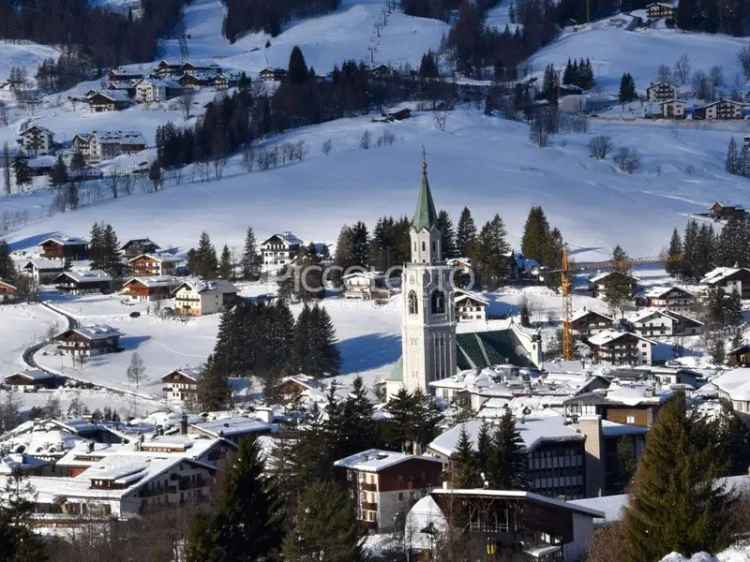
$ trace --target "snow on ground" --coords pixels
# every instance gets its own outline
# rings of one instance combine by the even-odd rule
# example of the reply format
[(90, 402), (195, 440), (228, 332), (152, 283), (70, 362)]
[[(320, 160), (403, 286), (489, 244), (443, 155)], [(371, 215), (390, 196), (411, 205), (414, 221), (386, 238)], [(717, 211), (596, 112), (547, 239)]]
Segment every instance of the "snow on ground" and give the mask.
[(24, 368), (22, 357), (23, 351), (28, 347), (44, 339), (51, 327), (59, 331), (66, 325), (60, 316), (38, 304), (16, 304), (0, 306), (0, 378), (10, 375)]
[(507, 26), (511, 32), (515, 32), (516, 29), (522, 25), (511, 22), (509, 11), (513, 4), (513, 0), (500, 0), (499, 4), (487, 11), (485, 23), (488, 27), (494, 28), (500, 32), (504, 31)]
[[(55, 305), (76, 318), (83, 324), (95, 323), (112, 325), (123, 333), (121, 345), (126, 349), (119, 353), (102, 355), (91, 359), (82, 366), (72, 364), (70, 358), (58, 355), (52, 346), (37, 353), (36, 358), (42, 365), (73, 378), (117, 389), (136, 390), (127, 382), (126, 371), (133, 355), (136, 351), (144, 361), (148, 383), (139, 390), (143, 393), (158, 396), (161, 392), (160, 377), (170, 371), (180, 367), (201, 365), (214, 348), (220, 315), (205, 316), (184, 321), (158, 318), (142, 303), (135, 305), (123, 304), (121, 296), (88, 295), (80, 297), (67, 297), (56, 300)], [(342, 382), (361, 374), (369, 384), (387, 373), (400, 356), (400, 300), (396, 298), (384, 307), (367, 302), (326, 299), (323, 304), (331, 316), (339, 341), (338, 346), (342, 356)], [(267, 293), (273, 291), (273, 286), (262, 286), (258, 292)], [(302, 305), (292, 306), (294, 314), (299, 314)], [(140, 317), (131, 319), (130, 314), (135, 311), (140, 312)], [(242, 292), (246, 295), (254, 292), (251, 288)]]
[(597, 84), (609, 90), (618, 88), (622, 74), (627, 72), (632, 75), (639, 90), (645, 90), (649, 82), (655, 79), (658, 65), (665, 64), (671, 67), (682, 54), (687, 54), (693, 70), (703, 69), (707, 74), (712, 65), (723, 66), (725, 80), (730, 84), (734, 81), (735, 75), (742, 72), (737, 57), (738, 51), (746, 45), (743, 39), (717, 34), (706, 34), (664, 29), (641, 29), (628, 32), (624, 26), (612, 24), (624, 18), (616, 17), (596, 22), (589, 25), (566, 29), (560, 38), (530, 58), (530, 66), (533, 71), (542, 71), (547, 64), (553, 64), (557, 67), (564, 67), (568, 59), (590, 58)]
[[(45, 233), (60, 231), (86, 237), (93, 221), (111, 222), (121, 239), (149, 236), (163, 246), (193, 247), (203, 229), (209, 233), (217, 246), (241, 247), (246, 227), (252, 224), (259, 239), (276, 232), (292, 229), (301, 239), (334, 242), (342, 225), (364, 220), (372, 226), (379, 216), (412, 214), (416, 201), (422, 145), (427, 149), (430, 179), (436, 204), (457, 219), (462, 208), (468, 205), (479, 224), (500, 213), (508, 227), (511, 242), (517, 245), (530, 206), (542, 205), (551, 223), (558, 226), (574, 250), (584, 248), (599, 250), (576, 259), (607, 258), (618, 242), (633, 256), (656, 256), (666, 246), (673, 227), (683, 228), (689, 214), (704, 210), (717, 198), (747, 205), (750, 201), (746, 178), (727, 175), (723, 169), (724, 155), (731, 134), (723, 131), (702, 130), (648, 123), (592, 122), (590, 134), (559, 135), (543, 150), (529, 143), (526, 124), (487, 117), (477, 111), (462, 109), (449, 114), (446, 132), (437, 130), (429, 113), (399, 124), (371, 124), (369, 117), (345, 119), (297, 130), (268, 142), (305, 141), (308, 153), (305, 162), (247, 174), (236, 156), (226, 167), (223, 180), (191, 183), (187, 171), (182, 185), (172, 185), (155, 194), (140, 193), (49, 218), (47, 210), (52, 195), (39, 193), (0, 200), (0, 211), (26, 210), (39, 220), (8, 236), (16, 249), (29, 248)], [(592, 135), (608, 134), (617, 146), (637, 147), (642, 156), (642, 171), (631, 176), (618, 172), (611, 162), (590, 159), (587, 146)], [(362, 151), (358, 146), (364, 130), (370, 131), (374, 142), (386, 129), (397, 137), (394, 145)], [(330, 137), (334, 149), (328, 157), (321, 154), (321, 145)]]
[(12, 67), (21, 67), (26, 69), (29, 78), (33, 79), (36, 72), (36, 67), (48, 58), (52, 58), (56, 59), (60, 55), (60, 51), (52, 47), (30, 42), (22, 42), (0, 41), (0, 84), (7, 79)]
[[(106, 407), (116, 411), (124, 419), (133, 414), (136, 408), (139, 416), (150, 414), (159, 411), (165, 411), (165, 405), (159, 401), (140, 398), (135, 403), (133, 397), (101, 389), (78, 389), (62, 387), (54, 390), (41, 390), (34, 392), (26, 392), (12, 391), (12, 401), (17, 404), (20, 411), (25, 412), (35, 407), (40, 408), (51, 405), (51, 401), (56, 400), (64, 417), (74, 400), (84, 406), (91, 412), (98, 410), (103, 411)], [(8, 399), (6, 391), (0, 391), (0, 403), (4, 403)]]
[[(329, 15), (293, 22), (279, 36), (272, 38), (264, 33), (251, 33), (230, 44), (221, 33), (225, 9), (220, 0), (196, 0), (184, 11), (184, 20), (191, 59), (203, 61), (213, 61), (230, 68), (256, 73), (266, 67), (287, 67), (290, 53), (295, 44), (302, 49), (308, 65), (313, 66), (318, 74), (325, 74), (347, 59), (361, 60), (369, 63), (399, 66), (407, 63), (414, 67), (418, 65), (422, 55), (429, 49), (436, 50), (439, 46), (442, 36), (448, 32), (448, 25), (438, 20), (411, 17), (399, 12), (390, 13), (378, 38), (375, 24), (383, 24), (383, 0), (344, 0), (339, 10)], [(177, 40), (165, 40), (163, 53), (166, 58), (179, 58), (180, 50)], [(272, 47), (264, 48), (269, 39)]]

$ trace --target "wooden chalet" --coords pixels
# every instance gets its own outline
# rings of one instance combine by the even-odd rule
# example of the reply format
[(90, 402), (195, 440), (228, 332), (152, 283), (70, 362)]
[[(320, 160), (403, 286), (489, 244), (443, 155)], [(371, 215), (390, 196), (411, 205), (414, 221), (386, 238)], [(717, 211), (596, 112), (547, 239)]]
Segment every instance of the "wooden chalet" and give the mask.
[(259, 76), (263, 81), (270, 82), (279, 82), (283, 81), (286, 77), (287, 73), (286, 69), (280, 68), (264, 68), (259, 72)]
[(479, 294), (463, 290), (457, 289), (454, 296), (455, 316), (458, 321), (484, 321), (487, 319), (486, 310), (490, 302)]
[(17, 295), (17, 287), (6, 281), (0, 279), (0, 303), (11, 302), (15, 300)]
[[(619, 400), (615, 394), (610, 397), (605, 393), (599, 392), (590, 392), (578, 394), (565, 400), (563, 404), (566, 417), (599, 416), (604, 420), (612, 422), (649, 428), (655, 423), (659, 411), (669, 395), (656, 396), (651, 389), (639, 399), (631, 398), (626, 402)], [(639, 380), (649, 376), (648, 371), (643, 371)], [(615, 376), (619, 375), (619, 371), (612, 371)]]
[(128, 260), (128, 266), (130, 271), (135, 277), (158, 276), (173, 275), (179, 260), (171, 255), (161, 255), (148, 253), (144, 253), (132, 258)]
[(163, 399), (170, 401), (188, 403), (195, 401), (197, 397), (198, 382), (201, 375), (201, 371), (197, 369), (187, 368), (182, 368), (169, 372), (161, 378)]
[(731, 360), (735, 366), (740, 367), (750, 367), (750, 344), (742, 344), (742, 345), (729, 351), (729, 355)]
[(613, 365), (650, 365), (652, 361), (652, 347), (655, 342), (633, 333), (613, 330), (608, 330), (596, 334), (588, 339), (587, 343), (591, 348), (595, 361), (609, 363)]
[(606, 315), (590, 310), (584, 309), (572, 317), (571, 322), (571, 328), (579, 334), (586, 337), (612, 328), (614, 324), (613, 319)]
[(58, 349), (63, 352), (75, 357), (85, 357), (120, 351), (120, 340), (121, 334), (117, 329), (104, 325), (90, 325), (70, 329), (55, 337), (54, 339), (58, 344)]
[(673, 5), (665, 2), (654, 2), (647, 5), (646, 8), (647, 15), (650, 20), (660, 19), (664, 18), (671, 19), (675, 17), (676, 11)]
[(79, 260), (84, 260), (88, 258), (88, 242), (80, 238), (76, 238), (59, 236), (55, 236), (46, 239), (40, 243), (41, 253), (42, 257), (52, 259)]
[(80, 294), (101, 292), (106, 294), (112, 290), (112, 277), (105, 272), (98, 270), (85, 271), (87, 272), (69, 271), (65, 271), (56, 277), (55, 282), (57, 290), (72, 294)]
[(742, 220), (748, 216), (748, 213), (742, 206), (725, 204), (717, 201), (711, 206), (709, 210), (711, 217), (715, 220), (729, 220), (734, 218)]
[(737, 289), (743, 299), (750, 299), (750, 269), (742, 268), (718, 267), (706, 274), (701, 281), (701, 284), (711, 289), (722, 288), (726, 293), (731, 293)]
[(151, 254), (156, 252), (160, 249), (159, 245), (147, 238), (143, 238), (139, 239), (131, 239), (121, 246), (121, 250), (126, 258), (130, 259), (145, 254)]
[(173, 291), (181, 282), (173, 277), (165, 276), (150, 276), (148, 277), (131, 277), (124, 283), (120, 293), (138, 301), (151, 302), (170, 299)]
[(65, 269), (65, 260), (61, 259), (35, 258), (27, 260), (21, 268), (21, 272), (31, 278), (35, 284), (45, 284), (53, 282)]
[(272, 394), (278, 398), (283, 403), (290, 403), (299, 399), (306, 391), (319, 390), (320, 388), (318, 381), (313, 377), (308, 375), (301, 374), (297, 375), (283, 377), (279, 383), (273, 387)]
[(198, 316), (222, 312), (233, 305), (237, 300), (237, 288), (231, 283), (222, 279), (211, 280), (189, 279), (180, 284), (173, 293), (175, 301), (175, 314), (182, 316)]
[(40, 388), (49, 389), (57, 388), (63, 384), (64, 379), (41, 370), (35, 369), (33, 370), (27, 370), (16, 373), (9, 376), (4, 379), (4, 384), (14, 387), (26, 389), (36, 389)]
[(602, 512), (568, 502), (525, 491), (514, 490), (466, 489), (435, 489), (416, 504), (406, 517), (407, 542), (411, 558), (424, 561), (443, 560), (442, 545), (438, 538), (451, 525), (460, 525), (458, 532), (465, 537), (460, 546), (462, 558), (478, 562), (521, 561), (557, 561), (572, 562), (584, 558), (592, 539), (594, 518), (604, 518)]
[(177, 82), (183, 89), (194, 90), (200, 89), (204, 85), (204, 81), (198, 77), (192, 74), (185, 74), (178, 79), (177, 78)]
[(694, 309), (697, 303), (697, 297), (692, 293), (679, 287), (673, 286), (674, 287), (660, 288), (649, 292), (646, 296), (648, 306), (678, 312), (688, 312)]
[(624, 283), (628, 285), (630, 297), (634, 296), (638, 285), (638, 279), (630, 274), (624, 273), (617, 271), (611, 271), (596, 275), (590, 279), (592, 290), (592, 296), (597, 297), (604, 295), (609, 285), (615, 283)]
[(639, 335), (647, 338), (672, 337), (699, 335), (703, 333), (703, 323), (694, 319), (680, 314), (674, 311), (654, 309), (647, 310), (641, 312), (630, 320), (633, 330)]
[(118, 111), (126, 108), (131, 104), (129, 96), (126, 92), (119, 90), (107, 90), (94, 92), (87, 96), (86, 100), (92, 112), (97, 112)]

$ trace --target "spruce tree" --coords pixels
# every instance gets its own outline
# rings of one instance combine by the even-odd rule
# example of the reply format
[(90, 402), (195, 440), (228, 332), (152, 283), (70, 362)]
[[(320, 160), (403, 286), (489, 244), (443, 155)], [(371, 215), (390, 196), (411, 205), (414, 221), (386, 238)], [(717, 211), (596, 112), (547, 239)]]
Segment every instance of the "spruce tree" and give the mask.
[(120, 257), (120, 247), (117, 235), (114, 229), (111, 225), (107, 224), (104, 228), (102, 235), (102, 268), (113, 277), (119, 277), (122, 270), (122, 263)]
[(747, 473), (750, 462), (750, 431), (733, 407), (731, 401), (721, 400), (721, 412), (716, 422), (716, 430), (717, 438), (725, 457), (726, 463), (722, 476), (743, 475)]
[(287, 535), (283, 544), (283, 559), (288, 562), (358, 562), (363, 559), (360, 544), (361, 533), (352, 501), (347, 492), (330, 482), (317, 482), (307, 488), (300, 499), (296, 512), (296, 519), (294, 527)]
[(292, 362), (295, 371), (306, 374), (310, 374), (311, 369), (310, 364), (310, 337), (311, 327), (310, 322), (311, 310), (307, 303), (305, 303), (300, 313), (294, 326), (294, 334), (292, 346)]
[(230, 394), (226, 376), (223, 371), (214, 364), (213, 357), (209, 356), (200, 376), (197, 386), (197, 401), (201, 408), (206, 411), (211, 411), (220, 410), (224, 408), (229, 400)]
[(311, 330), (309, 334), (311, 348), (310, 353), (314, 357), (310, 375), (315, 376), (330, 376), (339, 374), (341, 361), (340, 354), (336, 346), (336, 335), (332, 320), (324, 307), (320, 307), (316, 304), (311, 310), (310, 319), (310, 326)]
[(362, 222), (358, 222), (351, 228), (351, 243), (352, 261), (351, 265), (363, 267), (367, 267), (369, 256), (369, 235), (366, 225)]
[(444, 259), (456, 257), (456, 250), (455, 235), (452, 222), (448, 214), (445, 210), (441, 210), (438, 214), (436, 225), (441, 233), (441, 243), (442, 255)]
[(456, 251), (460, 257), (471, 258), (475, 255), (477, 239), (477, 229), (468, 206), (463, 208), (457, 228), (456, 237)]
[(228, 465), (224, 475), (215, 511), (207, 517), (199, 517), (188, 538), (187, 549), (187, 562), (253, 562), (272, 559), (277, 553), (283, 539), (283, 511), (276, 483), (266, 475), (265, 463), (260, 456), (260, 449), (255, 439), (247, 438), (241, 441), (236, 455)]
[(451, 459), (453, 470), (452, 487), (458, 489), (468, 489), (481, 487), (481, 479), (478, 472), (478, 462), (465, 426), (466, 425), (462, 425), (459, 435), (459, 439), (456, 447), (456, 451)]
[(241, 262), (243, 279), (246, 280), (257, 280), (259, 273), (259, 259), (257, 245), (254, 233), (252, 227), (248, 227), (246, 235), (243, 253)]
[(484, 474), (484, 477), (487, 478), (490, 472), (490, 461), (492, 457), (493, 439), (489, 424), (486, 419), (482, 421), (477, 438), (477, 466), (480, 474)]
[(192, 273), (205, 279), (212, 279), (216, 277), (218, 266), (218, 261), (215, 248), (211, 242), (209, 235), (205, 231), (200, 234), (198, 248), (189, 253), (188, 266)]
[(61, 155), (59, 155), (50, 173), (50, 183), (54, 188), (59, 189), (69, 181), (69, 177), (67, 168), (63, 160)]
[(618, 244), (613, 250), (612, 257), (612, 263), (614, 270), (621, 273), (626, 274), (630, 271), (631, 267), (631, 262), (629, 257), (622, 247)]
[(487, 222), (483, 227), (478, 238), (477, 261), (475, 265), (479, 272), (481, 283), (485, 286), (496, 288), (502, 283), (509, 273), (509, 257), (510, 247), (506, 240), (507, 233), (503, 221), (497, 213), (491, 221)]
[(665, 269), (670, 276), (675, 277), (680, 274), (680, 263), (682, 259), (682, 241), (677, 229), (675, 227), (671, 238), (666, 261)]
[(521, 250), (525, 258), (536, 260), (539, 264), (545, 264), (545, 259), (549, 243), (550, 231), (550, 227), (543, 210), (541, 206), (536, 207), (532, 207), (527, 218), (521, 244)]
[(309, 74), (303, 53), (298, 46), (294, 46), (291, 52), (288, 68), (287, 79), (291, 84), (298, 85), (304, 84), (309, 79)]
[(98, 223), (93, 223), (90, 234), (89, 250), (89, 254), (92, 269), (104, 269), (106, 263), (106, 259), (104, 245), (104, 227)]
[(727, 173), (735, 175), (740, 173), (739, 166), (739, 158), (738, 154), (737, 145), (734, 137), (731, 137), (729, 142), (725, 164), (725, 169)]
[(221, 255), (218, 269), (218, 273), (219, 277), (226, 280), (230, 280), (234, 278), (233, 271), (233, 266), (231, 258), (231, 254), (227, 245), (225, 244), (223, 247)]
[(367, 395), (367, 391), (361, 377), (356, 377), (349, 395), (344, 401), (341, 412), (340, 428), (342, 456), (347, 456), (374, 446), (377, 440), (376, 429), (373, 423), (373, 406)]
[(711, 440), (701, 435), (702, 427), (693, 414), (688, 413), (684, 394), (680, 393), (672, 397), (661, 409), (655, 424), (650, 431), (645, 450), (636, 473), (624, 519), (626, 548), (622, 558), (627, 562), (657, 561), (671, 552), (678, 552), (688, 557), (699, 551), (715, 553), (730, 545), (733, 530), (732, 507), (734, 500), (716, 480), (720, 476), (723, 462), (715, 447), (708, 444)]
[(0, 239), (0, 279), (13, 283), (16, 278), (16, 272), (13, 260), (12, 261), (10, 247), (4, 239)]
[(526, 458), (523, 448), (523, 441), (516, 427), (512, 412), (507, 408), (501, 418), (500, 423), (493, 437), (491, 453), (489, 464), (490, 483), (493, 488), (504, 490), (523, 489), (527, 486), (526, 475)]

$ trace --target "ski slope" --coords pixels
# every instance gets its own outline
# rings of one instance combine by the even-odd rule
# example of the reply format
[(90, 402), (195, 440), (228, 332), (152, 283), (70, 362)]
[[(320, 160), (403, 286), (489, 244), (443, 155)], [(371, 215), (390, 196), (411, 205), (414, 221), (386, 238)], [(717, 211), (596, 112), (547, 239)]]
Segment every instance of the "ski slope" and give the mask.
[(622, 23), (626, 21), (624, 16), (606, 19), (589, 25), (566, 29), (557, 40), (531, 57), (529, 62), (532, 71), (542, 71), (546, 65), (553, 64), (557, 67), (564, 67), (568, 59), (589, 58), (592, 64), (596, 81), (599, 86), (611, 90), (618, 88), (622, 74), (628, 72), (634, 77), (638, 90), (644, 90), (655, 77), (658, 66), (664, 63), (671, 68), (677, 59), (684, 54), (688, 56), (693, 71), (701, 69), (707, 73), (713, 65), (723, 66), (724, 78), (728, 85), (734, 84), (736, 74), (742, 76), (737, 54), (748, 42), (742, 39), (718, 34), (693, 33), (667, 29), (652, 29), (627, 31)]
[[(396, 124), (372, 123), (369, 117), (344, 119), (295, 131), (267, 142), (305, 141), (308, 156), (304, 161), (265, 171), (245, 172), (237, 156), (228, 163), (221, 181), (191, 182), (190, 170), (185, 171), (181, 185), (168, 185), (161, 193), (139, 193), (63, 214), (48, 216), (50, 194), (42, 192), (0, 200), (0, 208), (25, 210), (38, 219), (7, 237), (16, 249), (30, 248), (46, 233), (57, 231), (86, 237), (93, 221), (111, 222), (121, 239), (148, 236), (163, 246), (192, 247), (205, 229), (217, 246), (241, 247), (246, 226), (252, 225), (258, 238), (289, 229), (305, 240), (334, 242), (342, 225), (364, 220), (372, 227), (380, 215), (411, 215), (416, 202), (422, 146), (427, 150), (430, 177), (436, 204), (457, 219), (463, 206), (469, 206), (479, 225), (499, 212), (505, 220), (512, 242), (518, 242), (530, 206), (540, 205), (574, 248), (599, 248), (599, 254), (580, 258), (605, 257), (618, 242), (633, 256), (656, 256), (663, 249), (674, 226), (683, 227), (689, 214), (706, 209), (716, 198), (750, 205), (749, 180), (724, 173), (724, 154), (732, 132), (650, 122), (638, 123), (593, 121), (590, 133), (555, 136), (551, 146), (540, 150), (528, 140), (528, 125), (485, 116), (475, 109), (461, 109), (449, 114), (446, 131), (437, 129), (429, 112)], [(618, 172), (611, 160), (599, 161), (589, 158), (587, 145), (593, 135), (608, 134), (616, 146), (636, 147), (642, 155), (642, 171), (631, 176)], [(362, 150), (359, 145), (364, 130), (370, 131), (374, 142), (387, 128), (397, 139), (392, 146)], [(320, 147), (331, 138), (333, 153), (324, 157)]]
[(0, 84), (2, 84), (8, 77), (12, 67), (26, 68), (29, 78), (33, 80), (37, 66), (47, 58), (57, 59), (60, 55), (60, 51), (52, 47), (30, 42), (22, 42), (0, 41)]
[[(389, 64), (397, 67), (406, 64), (417, 66), (423, 54), (429, 49), (437, 49), (444, 34), (448, 33), (448, 25), (436, 20), (411, 17), (397, 11), (384, 17), (384, 0), (343, 0), (341, 8), (329, 15), (293, 22), (278, 36), (273, 38), (264, 33), (250, 33), (231, 45), (222, 34), (222, 24), (225, 14), (225, 8), (220, 0), (195, 0), (184, 11), (184, 22), (190, 56), (192, 60), (216, 62), (226, 67), (254, 74), (266, 67), (287, 67), (292, 48), (297, 45), (302, 49), (308, 65), (313, 66), (318, 74), (325, 74), (347, 59), (362, 60), (374, 65)], [(177, 40), (165, 40), (163, 44), (165, 58), (179, 58), (180, 50)], [(376, 25), (380, 25), (386, 22), (378, 36)], [(272, 46), (264, 48), (269, 40)]]

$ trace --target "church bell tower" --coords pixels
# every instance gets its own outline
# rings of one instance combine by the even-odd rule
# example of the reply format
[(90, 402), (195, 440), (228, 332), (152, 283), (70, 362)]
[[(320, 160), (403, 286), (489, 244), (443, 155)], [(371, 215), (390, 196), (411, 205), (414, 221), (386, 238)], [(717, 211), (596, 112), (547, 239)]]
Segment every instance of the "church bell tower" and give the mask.
[(446, 265), (442, 257), (441, 232), (437, 225), (437, 215), (430, 189), (427, 172), (427, 164), (423, 161), (421, 182), (416, 210), (410, 227), (411, 259), (402, 272), (402, 384), (409, 393), (419, 390), (425, 393), (431, 392), (428, 382), (452, 376), (456, 371), (456, 323), (453, 299), (452, 268)]

